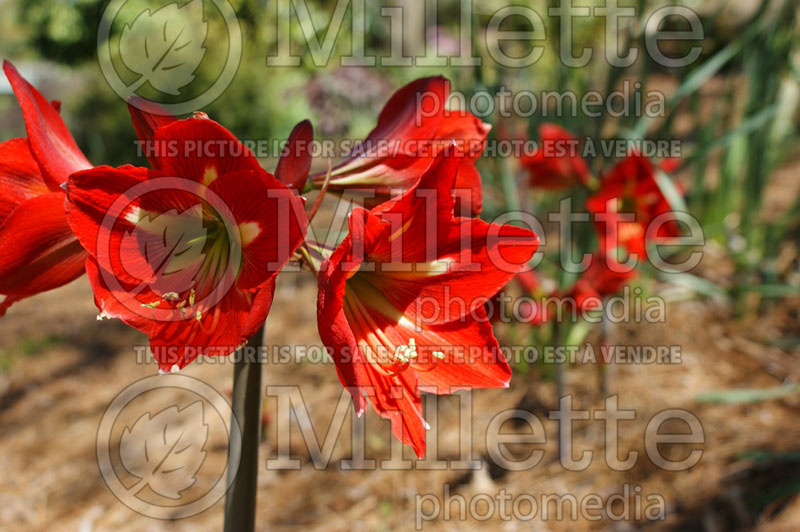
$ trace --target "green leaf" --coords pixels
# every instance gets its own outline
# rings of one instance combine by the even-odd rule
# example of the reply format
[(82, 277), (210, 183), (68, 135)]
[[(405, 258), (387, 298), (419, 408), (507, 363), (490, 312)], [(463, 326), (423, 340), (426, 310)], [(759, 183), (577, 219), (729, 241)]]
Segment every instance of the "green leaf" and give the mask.
[[(666, 107), (672, 111), (683, 99), (693, 93), (718, 72), (733, 58), (741, 52), (747, 42), (758, 34), (761, 24), (754, 23), (743, 33), (690, 73), (684, 80), (678, 88), (666, 101)], [(652, 117), (644, 115), (636, 124), (629, 134), (629, 138), (636, 139), (643, 138), (653, 121)]]
[(784, 398), (795, 394), (800, 393), (800, 384), (794, 384), (769, 388), (759, 389), (742, 389), (718, 391), (714, 391), (698, 394), (695, 398), (697, 402), (730, 404), (753, 403)]
[(727, 291), (714, 282), (708, 280), (689, 273), (682, 273), (664, 272), (660, 271), (657, 276), (662, 280), (680, 286), (686, 287), (696, 293), (715, 298), (727, 298)]
[(566, 341), (566, 345), (572, 346), (581, 344), (592, 329), (595, 324), (582, 320), (571, 326)]
[(738, 288), (740, 292), (755, 292), (766, 298), (777, 298), (790, 297), (800, 295), (800, 286), (789, 285), (787, 284), (771, 283), (773, 284), (754, 284), (740, 285)]
[(684, 200), (683, 195), (679, 192), (671, 178), (664, 172), (659, 169), (656, 169), (654, 177), (662, 193), (670, 205), (671, 211), (690, 212)]
[[(777, 104), (773, 104), (766, 107), (757, 113), (748, 117), (740, 122), (737, 127), (717, 137), (709, 143), (701, 147), (698, 147), (698, 153), (702, 148), (703, 154), (718, 148), (726, 147), (738, 138), (745, 136), (757, 130), (767, 123), (777, 112), (779, 108)], [(688, 157), (692, 158), (694, 154)]]

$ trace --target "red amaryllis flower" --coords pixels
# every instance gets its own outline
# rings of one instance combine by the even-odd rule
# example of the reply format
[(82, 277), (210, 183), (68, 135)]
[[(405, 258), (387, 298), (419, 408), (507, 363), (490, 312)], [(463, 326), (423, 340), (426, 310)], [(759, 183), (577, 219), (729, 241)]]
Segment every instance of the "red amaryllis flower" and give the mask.
[(156, 103), (137, 96), (132, 96), (127, 103), (133, 127), (139, 140), (139, 152), (145, 156), (152, 167), (156, 169), (161, 158), (161, 152), (167, 150), (166, 146), (158, 146), (155, 140), (155, 133), (160, 127), (168, 125), (178, 119), (160, 105)]
[(450, 393), (457, 388), (506, 387), (511, 375), (485, 314), (484, 304), (529, 260), (539, 243), (535, 234), (522, 228), (489, 224), (478, 219), (453, 217), (454, 203), (451, 192), (459, 167), (459, 158), (442, 154), (426, 171), (418, 184), (393, 201), (371, 210), (355, 209), (349, 219), (349, 234), (319, 270), (318, 330), (324, 343), (332, 349), (340, 381), (348, 387), (359, 415), (366, 407), (365, 392), (377, 412), (391, 420), (394, 434), (403, 442), (412, 445), (419, 457), (425, 453), (425, 428), (419, 392)]
[(127, 166), (116, 168), (104, 166), (71, 175), (67, 187), (67, 218), (76, 235), (90, 255), (86, 268), (102, 317), (116, 317), (149, 335), (151, 347), (161, 370), (181, 369), (198, 355), (227, 355), (249, 338), (264, 322), (272, 300), (275, 277), (305, 236), (306, 222), (302, 200), (260, 167), (252, 153), (222, 126), (207, 118), (197, 117), (168, 123), (154, 130), (153, 141), (164, 148), (152, 170)]
[(590, 171), (586, 162), (578, 153), (578, 143), (576, 138), (563, 128), (554, 124), (546, 123), (539, 126), (539, 134), (540, 140), (538, 149), (534, 155), (522, 157), (520, 162), (529, 175), (530, 183), (532, 187), (548, 189), (560, 189), (586, 185), (591, 177)]
[[(550, 314), (547, 305), (547, 296), (541, 285), (538, 277), (533, 270), (520, 271), (515, 277), (512, 282), (495, 295), (487, 306), (492, 323), (496, 323), (506, 318), (512, 318), (518, 322), (533, 325), (541, 325), (549, 320)], [(508, 290), (515, 283), (521, 290), (521, 294)]]
[[(378, 123), (365, 140), (346, 160), (334, 167), (329, 184), (329, 190), (362, 190), (366, 195), (374, 193), (375, 197), (365, 197), (365, 204), (373, 206), (416, 184), (424, 171), (442, 150), (455, 144), (465, 157), (458, 171), (454, 186), (457, 191), (457, 211), (467, 215), (480, 213), (482, 206), (482, 189), (480, 176), (474, 164), (483, 152), (491, 126), (466, 111), (448, 109), (446, 105), (450, 94), (449, 81), (442, 77), (432, 77), (419, 79), (399, 89), (386, 104), (379, 116)], [(312, 183), (319, 188), (324, 182), (327, 174), (321, 173), (312, 176)]]
[(9, 306), (20, 299), (61, 286), (77, 278), (83, 273), (86, 254), (72, 233), (67, 223), (64, 208), (64, 192), (60, 186), (72, 172), (91, 167), (64, 124), (56, 108), (19, 74), (11, 63), (4, 61), (3, 69), (21, 106), (28, 137), (13, 139), (0, 143), (0, 247), (3, 251), (0, 261), (0, 293), (6, 297), (0, 304), (0, 316), (4, 315)]
[(514, 278), (528, 295), (539, 292), (541, 285), (538, 277), (533, 270), (527, 270), (518, 273)]
[(574, 284), (567, 295), (570, 303), (574, 304), (577, 310), (582, 313), (601, 308), (603, 298), (615, 294), (626, 284), (637, 276), (637, 270), (626, 267), (617, 262), (612, 255), (601, 252), (597, 252), (591, 256), (591, 261), (589, 266)]
[(533, 325), (540, 325), (550, 320), (550, 313), (548, 307), (547, 295), (545, 291), (542, 287), (538, 277), (533, 270), (518, 273), (515, 279), (522, 288), (523, 292), (523, 298), (519, 301), (518, 308), (518, 318), (524, 322)]
[[(671, 206), (661, 190), (655, 178), (653, 165), (649, 159), (639, 154), (632, 154), (619, 162), (603, 179), (600, 189), (587, 200), (587, 209), (594, 214), (602, 249), (610, 250), (622, 245), (631, 253), (644, 257), (646, 253), (646, 240), (648, 225), (661, 215), (672, 213)], [(660, 239), (667, 239), (681, 235), (680, 226), (674, 219), (667, 219), (664, 224), (660, 224), (655, 236)], [(598, 214), (604, 215), (604, 219), (597, 219)], [(672, 165), (672, 160), (668, 160), (667, 165)]]
[[(490, 310), (494, 313), (490, 315), (492, 323), (511, 318), (520, 323), (537, 326), (550, 321), (550, 315), (545, 296), (537, 296), (526, 294), (519, 298), (515, 299), (511, 299), (501, 291), (493, 299)], [(510, 305), (502, 305), (507, 301), (511, 301)]]
[[(312, 161), (310, 149), (313, 138), (313, 127), (310, 121), (304, 120), (296, 125), (290, 134), (285, 147), (280, 156), (274, 175), (276, 179), (290, 188), (301, 193), (307, 179)], [(170, 148), (158, 144), (155, 140), (155, 133), (158, 128), (169, 124), (177, 120), (170, 112), (155, 102), (135, 96), (128, 100), (128, 107), (132, 122), (140, 144), (140, 150), (147, 158), (153, 168), (157, 168), (160, 160), (160, 152)]]

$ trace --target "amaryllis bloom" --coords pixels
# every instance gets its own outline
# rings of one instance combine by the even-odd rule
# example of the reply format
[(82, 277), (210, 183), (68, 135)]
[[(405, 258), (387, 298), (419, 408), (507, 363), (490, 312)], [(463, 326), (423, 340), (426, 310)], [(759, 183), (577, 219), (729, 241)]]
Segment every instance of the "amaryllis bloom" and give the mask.
[(4, 315), (9, 306), (20, 299), (61, 286), (79, 277), (84, 272), (85, 252), (73, 235), (66, 219), (64, 208), (64, 191), (60, 186), (71, 173), (92, 167), (76, 144), (55, 107), (19, 74), (11, 63), (4, 61), (3, 69), (21, 106), (28, 136), (24, 138), (16, 138), (0, 143), (0, 247), (3, 251), (0, 261), (0, 294), (6, 296), (0, 304), (0, 316)]
[[(671, 207), (655, 179), (655, 169), (650, 159), (638, 154), (633, 154), (618, 162), (603, 179), (599, 190), (588, 199), (586, 205), (588, 211), (594, 214), (602, 249), (612, 250), (617, 247), (624, 246), (628, 252), (643, 258), (646, 254), (646, 240), (648, 225), (658, 216), (672, 212)], [(679, 224), (673, 219), (661, 224), (654, 236), (660, 239), (668, 239), (682, 235)], [(664, 168), (674, 168), (674, 160), (668, 159)], [(597, 219), (598, 213), (603, 213), (606, 219)]]
[(518, 273), (514, 278), (516, 281), (522, 288), (526, 294), (531, 294), (539, 292), (541, 288), (541, 284), (537, 275), (533, 270), (526, 270)]
[(531, 186), (536, 188), (553, 189), (561, 189), (587, 185), (591, 177), (589, 168), (585, 160), (580, 156), (578, 141), (574, 136), (564, 129), (554, 124), (546, 123), (539, 126), (539, 145), (537, 151), (532, 155), (522, 157), (520, 162), (528, 174)]
[[(550, 314), (548, 307), (548, 297), (537, 276), (533, 270), (526, 270), (518, 273), (509, 284), (495, 295), (486, 307), (493, 324), (511, 318), (521, 323), (532, 325), (541, 325), (549, 320)], [(512, 289), (515, 284), (518, 290)]]
[(419, 183), (397, 198), (370, 211), (356, 208), (349, 217), (349, 234), (322, 265), (319, 274), (318, 327), (322, 341), (331, 348), (341, 382), (349, 389), (359, 416), (366, 409), (366, 396), (380, 415), (390, 419), (395, 437), (412, 446), (419, 457), (425, 455), (425, 424), (419, 392), (450, 393), (460, 388), (507, 387), (511, 374), (507, 363), (501, 354), (483, 305), (525, 265), (537, 248), (538, 239), (531, 231), (517, 227), (489, 224), (478, 219), (454, 217), (452, 190), (459, 168), (460, 158), (443, 154), (424, 173)]
[(302, 200), (259, 166), (253, 154), (223, 127), (201, 114), (193, 118), (156, 125), (152, 138), (156, 145), (166, 147), (156, 158), (153, 169), (103, 166), (71, 175), (67, 187), (67, 219), (77, 237), (90, 254), (86, 267), (101, 317), (117, 318), (149, 335), (150, 345), (161, 371), (177, 371), (199, 355), (227, 355), (253, 335), (265, 320), (272, 301), (275, 277), (304, 238), (307, 223)]
[[(483, 122), (469, 112), (446, 108), (450, 92), (449, 81), (442, 76), (419, 79), (399, 89), (390, 99), (380, 113), (377, 125), (347, 159), (334, 167), (329, 184), (329, 190), (364, 191), (366, 206), (373, 206), (415, 185), (422, 174), (442, 150), (454, 145), (464, 154), (464, 161), (459, 168), (454, 187), (456, 191), (457, 211), (468, 215), (480, 213), (482, 206), (482, 189), (480, 176), (474, 164), (483, 152), (491, 126)], [(312, 183), (320, 188), (327, 177), (324, 172), (313, 176)]]
[(586, 312), (599, 309), (602, 305), (601, 300), (616, 293), (626, 284), (637, 276), (637, 270), (621, 265), (609, 253), (597, 252), (592, 255), (589, 267), (585, 270), (574, 284), (567, 295), (570, 299), (570, 303), (574, 304), (579, 312)]
[(523, 293), (523, 297), (518, 306), (518, 318), (524, 322), (533, 325), (540, 325), (546, 322), (550, 319), (550, 313), (548, 307), (547, 295), (541, 284), (537, 275), (533, 270), (521, 272), (515, 276), (515, 281), (521, 286)]
[[(310, 121), (304, 120), (296, 125), (288, 137), (286, 145), (279, 158), (274, 176), (279, 181), (297, 192), (302, 192), (307, 179), (312, 161), (311, 151), (311, 144), (313, 140), (313, 127)], [(153, 168), (157, 168), (160, 163), (160, 152), (169, 148), (159, 145), (154, 139), (156, 130), (177, 120), (168, 110), (156, 103), (139, 97), (135, 96), (128, 100), (128, 107), (132, 122), (140, 144), (140, 150), (147, 158)]]

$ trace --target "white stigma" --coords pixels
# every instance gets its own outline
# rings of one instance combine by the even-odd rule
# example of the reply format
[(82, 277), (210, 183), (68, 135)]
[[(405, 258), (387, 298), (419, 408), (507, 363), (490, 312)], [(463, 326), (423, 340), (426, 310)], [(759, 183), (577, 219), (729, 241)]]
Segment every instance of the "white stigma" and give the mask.
[(418, 354), (416, 348), (416, 343), (414, 338), (410, 338), (408, 345), (400, 345), (396, 347), (394, 354), (394, 358), (403, 363), (408, 363), (412, 359), (418, 358)]

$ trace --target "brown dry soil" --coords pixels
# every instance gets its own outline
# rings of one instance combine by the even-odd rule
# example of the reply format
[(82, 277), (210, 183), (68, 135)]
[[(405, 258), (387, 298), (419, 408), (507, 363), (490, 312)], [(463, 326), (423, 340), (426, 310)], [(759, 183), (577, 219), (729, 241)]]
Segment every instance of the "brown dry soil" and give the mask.
[[(749, 404), (700, 403), (695, 396), (711, 390), (772, 387), (800, 380), (797, 345), (776, 345), (776, 339), (800, 337), (799, 300), (785, 300), (768, 308), (764, 318), (731, 319), (723, 303), (691, 299), (669, 303), (666, 323), (616, 327), (617, 343), (629, 345), (681, 345), (680, 364), (628, 364), (617, 366), (611, 385), (621, 408), (635, 410), (637, 419), (620, 423), (619, 456), (635, 450), (640, 454), (633, 469), (613, 472), (605, 460), (604, 425), (601, 421), (575, 421), (573, 443), (575, 456), (586, 449), (594, 452), (590, 466), (581, 472), (569, 472), (557, 461), (556, 426), (547, 413), (556, 408), (554, 383), (535, 371), (516, 374), (509, 389), (476, 391), (473, 403), (473, 457), (482, 463), (478, 471), (425, 469), (418, 463), (410, 470), (343, 471), (341, 462), (351, 455), (350, 410), (326, 468), (315, 469), (293, 418), (291, 450), (302, 466), (296, 470), (269, 468), (266, 459), (276, 457), (278, 419), (285, 419), (275, 396), (264, 399), (266, 421), (259, 468), (257, 530), (413, 530), (417, 505), (430, 514), (434, 509), (432, 499), (449, 496), (449, 517), (423, 523), (423, 530), (770, 530), (800, 530), (800, 502), (794, 498), (800, 478), (799, 395)], [(154, 363), (138, 363), (132, 346), (145, 344), (145, 337), (115, 321), (97, 321), (87, 282), (83, 278), (63, 288), (16, 304), (0, 322), (2, 366), (0, 377), (0, 529), (43, 531), (186, 531), (222, 529), (223, 501), (187, 519), (161, 521), (138, 515), (115, 498), (100, 476), (95, 450), (98, 425), (108, 404), (125, 386), (157, 372)], [(318, 438), (322, 441), (341, 395), (341, 387), (331, 364), (298, 360), (268, 364), (264, 373), (265, 386), (298, 385)], [(314, 318), (315, 286), (309, 274), (282, 274), (267, 331), (273, 345), (319, 345)], [(545, 451), (540, 463), (525, 471), (507, 471), (493, 464), (487, 453), (485, 439), (487, 425), (497, 413), (511, 409), (530, 411), (545, 427), (547, 443), (510, 446), (509, 454), (523, 460), (534, 448)], [(678, 461), (695, 448), (703, 452), (698, 463), (684, 472), (668, 472), (656, 466), (645, 451), (645, 432), (649, 420), (665, 409), (685, 409), (699, 418), (704, 433), (703, 444), (660, 445), (662, 455)], [(530, 497), (572, 494), (578, 502), (595, 493), (604, 505), (615, 494), (626, 494), (631, 519), (624, 523), (595, 510), (574, 517), (567, 502), (560, 517), (553, 498), (546, 517), (541, 508), (531, 520), (524, 520)], [(597, 368), (589, 363), (570, 366), (566, 381), (576, 409), (602, 409)], [(438, 456), (445, 461), (459, 458), (459, 397), (441, 398), (438, 408)], [(207, 455), (192, 489), (200, 496), (224, 467), (227, 446), (220, 424), (209, 423), (210, 434), (204, 448)], [(370, 412), (366, 415), (365, 457), (386, 458), (391, 452), (388, 423)], [(233, 363), (193, 363), (183, 373), (207, 382), (224, 394), (230, 394)], [(665, 519), (653, 522), (635, 518), (637, 499), (640, 510), (655, 504), (654, 495), (663, 496)], [(152, 413), (187, 399), (177, 391), (144, 400)], [(530, 433), (526, 423), (510, 421), (503, 426), (504, 433)], [(686, 425), (676, 421), (661, 429), (685, 433)], [(619, 516), (627, 507), (618, 501), (609, 507)], [(488, 498), (494, 499), (494, 514), (481, 521), (489, 507)], [(509, 502), (501, 515), (499, 499), (505, 493)], [(499, 328), (500, 339), (509, 337), (507, 329)], [(468, 507), (462, 519), (460, 500)], [(588, 521), (592, 515), (606, 516), (598, 521)]]

